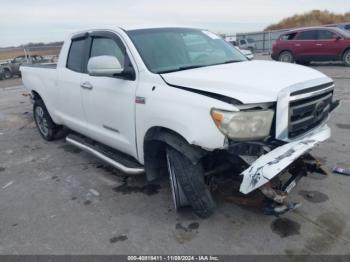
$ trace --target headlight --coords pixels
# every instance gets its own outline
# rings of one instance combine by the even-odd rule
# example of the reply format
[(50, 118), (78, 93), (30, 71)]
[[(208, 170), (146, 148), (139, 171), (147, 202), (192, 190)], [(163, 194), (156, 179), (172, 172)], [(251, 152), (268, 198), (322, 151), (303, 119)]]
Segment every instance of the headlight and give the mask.
[(259, 139), (267, 137), (270, 133), (274, 112), (273, 110), (242, 111), (235, 112), (212, 109), (211, 115), (215, 123), (221, 132), (225, 135), (234, 140), (245, 140), (249, 139), (252, 140)]

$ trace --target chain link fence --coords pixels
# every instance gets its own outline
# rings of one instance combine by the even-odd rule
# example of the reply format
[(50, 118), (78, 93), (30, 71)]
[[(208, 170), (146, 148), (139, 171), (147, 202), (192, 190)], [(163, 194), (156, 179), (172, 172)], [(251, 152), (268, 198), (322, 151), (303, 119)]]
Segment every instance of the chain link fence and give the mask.
[(237, 33), (236, 36), (236, 40), (238, 44), (242, 40), (246, 40), (249, 42), (253, 43), (254, 45), (253, 51), (256, 52), (265, 53), (270, 54), (271, 52), (273, 43), (278, 39), (281, 34), (289, 30), (290, 29), (286, 30), (264, 31), (260, 32), (242, 33)]

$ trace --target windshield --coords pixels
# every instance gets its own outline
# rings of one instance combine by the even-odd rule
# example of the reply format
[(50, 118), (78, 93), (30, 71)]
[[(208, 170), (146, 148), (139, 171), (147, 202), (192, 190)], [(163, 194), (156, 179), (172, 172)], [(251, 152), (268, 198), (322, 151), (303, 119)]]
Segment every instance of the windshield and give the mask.
[(339, 28), (334, 28), (335, 30), (343, 36), (347, 38), (350, 38), (350, 32), (347, 31), (343, 29)]
[(159, 29), (148, 29), (132, 30), (127, 32), (142, 58), (147, 67), (151, 72), (160, 73), (172, 72), (194, 68), (229, 63), (247, 61), (246, 57), (225, 41), (216, 35), (208, 31), (203, 30), (179, 28), (163, 28)]

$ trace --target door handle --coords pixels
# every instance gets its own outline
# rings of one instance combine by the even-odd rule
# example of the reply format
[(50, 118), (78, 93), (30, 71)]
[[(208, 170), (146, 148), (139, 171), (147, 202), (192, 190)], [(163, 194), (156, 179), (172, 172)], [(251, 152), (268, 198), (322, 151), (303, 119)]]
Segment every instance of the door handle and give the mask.
[(300, 44), (295, 44), (295, 46), (297, 46), (298, 47), (302, 45)]
[(94, 88), (93, 87), (91, 83), (87, 82), (84, 82), (79, 85), (82, 87), (82, 88), (90, 90)]
[(323, 46), (323, 44), (316, 44), (316, 46)]

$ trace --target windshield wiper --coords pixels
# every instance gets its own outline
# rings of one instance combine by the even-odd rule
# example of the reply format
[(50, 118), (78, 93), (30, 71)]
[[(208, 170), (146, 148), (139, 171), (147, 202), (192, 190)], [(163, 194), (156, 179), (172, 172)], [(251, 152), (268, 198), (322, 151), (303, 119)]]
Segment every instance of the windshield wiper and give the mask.
[(234, 63), (238, 62), (242, 62), (242, 60), (228, 60), (223, 62), (214, 64), (198, 65), (192, 65), (179, 67), (175, 69), (166, 70), (158, 72), (160, 74), (175, 72), (180, 71), (191, 69), (195, 69), (196, 68), (212, 66), (224, 64)]
[(209, 65), (191, 65), (189, 66), (185, 66), (179, 67), (175, 69), (166, 70), (158, 72), (159, 74), (168, 73), (174, 72), (181, 71), (185, 70), (198, 68), (207, 66)]
[(226, 64), (233, 63), (242, 62), (242, 60), (229, 60), (227, 61), (226, 61), (222, 63), (219, 64)]

